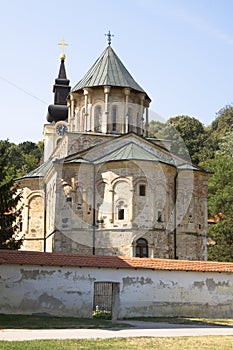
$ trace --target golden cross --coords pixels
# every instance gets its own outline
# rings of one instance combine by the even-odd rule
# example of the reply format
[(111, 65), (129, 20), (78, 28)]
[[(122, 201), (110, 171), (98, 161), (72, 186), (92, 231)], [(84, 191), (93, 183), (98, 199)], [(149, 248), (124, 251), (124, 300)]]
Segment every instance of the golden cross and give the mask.
[(67, 43), (66, 44), (63, 38), (62, 41), (57, 44), (62, 46), (62, 53), (60, 57), (61, 60), (64, 60), (66, 57), (64, 51), (64, 47), (69, 45)]

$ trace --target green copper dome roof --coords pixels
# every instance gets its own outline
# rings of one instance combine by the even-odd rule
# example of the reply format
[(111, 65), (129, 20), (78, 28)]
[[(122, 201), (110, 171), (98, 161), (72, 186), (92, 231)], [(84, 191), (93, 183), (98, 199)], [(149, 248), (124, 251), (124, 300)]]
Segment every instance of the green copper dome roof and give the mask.
[(127, 87), (140, 92), (147, 94), (142, 88), (134, 79), (125, 67), (110, 45), (109, 45), (100, 56), (93, 65), (83, 78), (76, 84), (72, 90), (72, 92), (85, 88), (89, 87), (102, 86)]

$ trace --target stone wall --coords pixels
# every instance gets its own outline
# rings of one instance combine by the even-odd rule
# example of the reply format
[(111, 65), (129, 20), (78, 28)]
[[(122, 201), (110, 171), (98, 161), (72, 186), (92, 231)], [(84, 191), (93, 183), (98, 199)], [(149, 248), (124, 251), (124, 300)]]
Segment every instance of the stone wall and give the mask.
[(219, 273), (216, 267), (216, 272), (178, 271), (163, 271), (159, 270), (124, 268), (120, 269), (112, 268), (77, 267), (29, 265), (0, 265), (0, 288), (1, 292), (0, 305), (0, 313), (15, 314), (19, 313), (23, 314), (44, 313), (51, 315), (85, 317), (91, 317), (93, 309), (94, 286), (95, 282), (110, 282), (119, 284), (118, 294), (119, 305), (117, 310), (118, 318), (142, 316), (155, 317), (174, 316), (185, 317), (233, 317), (233, 301), (232, 297), (233, 287), (233, 273)]
[(24, 239), (21, 248), (23, 250), (44, 251), (44, 194), (42, 188), (42, 180), (38, 178), (26, 178), (19, 181), (18, 184), (20, 188), (23, 188), (22, 194), (22, 198), (20, 204), (22, 211), (21, 213), (22, 217), (22, 230), (20, 234)]

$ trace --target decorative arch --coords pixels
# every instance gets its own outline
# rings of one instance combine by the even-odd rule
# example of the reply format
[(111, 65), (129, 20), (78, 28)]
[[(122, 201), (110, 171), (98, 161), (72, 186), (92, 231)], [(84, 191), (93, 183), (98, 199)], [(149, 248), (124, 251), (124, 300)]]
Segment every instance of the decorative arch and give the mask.
[(164, 222), (166, 218), (167, 206), (168, 205), (167, 190), (165, 185), (163, 181), (157, 181), (155, 185), (155, 222), (159, 222), (160, 223)]
[(115, 179), (112, 183), (113, 193), (113, 220), (114, 222), (118, 222), (119, 225), (126, 225), (131, 224), (132, 220), (132, 184), (130, 180), (126, 178), (117, 178), (119, 179)]
[(92, 146), (92, 142), (91, 142), (90, 138), (83, 138), (82, 143), (83, 148), (84, 150)]
[(35, 192), (30, 194), (27, 198), (27, 224), (26, 235), (32, 237), (39, 238), (43, 237), (44, 231), (44, 200), (40, 192)]
[(97, 132), (101, 132), (102, 130), (102, 121), (103, 107), (101, 103), (98, 103), (93, 106), (94, 112), (94, 131)]
[(130, 179), (126, 177), (119, 177), (121, 176), (118, 177), (113, 179), (111, 183), (111, 185), (114, 191), (114, 189), (115, 185), (120, 182), (127, 182), (130, 186), (131, 184), (132, 183)]

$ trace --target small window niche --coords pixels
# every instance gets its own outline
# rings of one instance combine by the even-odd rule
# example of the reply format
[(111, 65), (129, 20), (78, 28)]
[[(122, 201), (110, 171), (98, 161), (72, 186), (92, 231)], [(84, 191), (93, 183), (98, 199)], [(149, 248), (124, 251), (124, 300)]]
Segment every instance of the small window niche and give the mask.
[(140, 184), (139, 187), (139, 196), (146, 196), (146, 185), (142, 184)]
[(159, 222), (163, 222), (162, 217), (162, 211), (158, 211), (157, 216), (157, 221)]
[(118, 220), (124, 220), (124, 209), (118, 209)]

